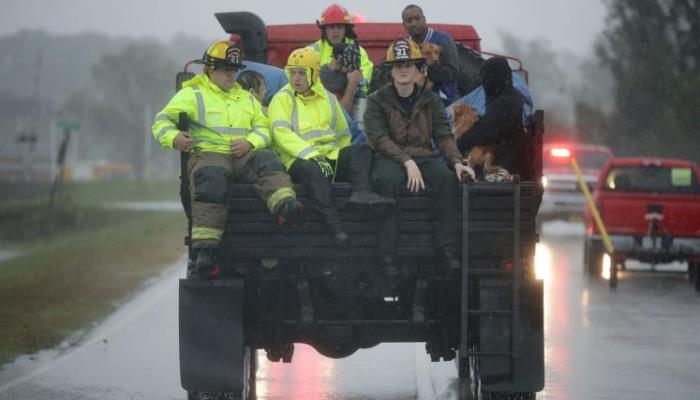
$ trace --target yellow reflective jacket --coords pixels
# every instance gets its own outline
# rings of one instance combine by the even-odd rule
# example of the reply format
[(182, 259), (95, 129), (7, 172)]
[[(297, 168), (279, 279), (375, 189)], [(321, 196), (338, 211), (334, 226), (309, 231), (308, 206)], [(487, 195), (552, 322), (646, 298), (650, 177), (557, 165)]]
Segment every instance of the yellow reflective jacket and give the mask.
[(318, 81), (312, 87), (313, 95), (305, 97), (295, 93), (291, 84), (287, 84), (273, 97), (268, 108), (268, 113), (273, 139), (273, 147), (288, 170), (296, 158), (307, 160), (322, 154), (329, 159), (337, 160), (339, 150), (350, 145), (351, 141), (351, 136), (342, 107), (335, 96), (331, 93), (325, 90)]
[[(332, 54), (333, 46), (326, 40), (322, 39), (308, 46), (318, 52), (319, 52), (320, 62), (320, 66), (330, 63), (332, 59)], [(366, 81), (367, 87), (371, 81), (373, 72), (373, 64), (364, 48), (358, 46), (360, 54), (360, 68), (363, 76)], [(350, 44), (354, 42), (352, 39), (346, 38), (345, 42)]]
[(220, 89), (208, 76), (201, 74), (183, 84), (183, 87), (155, 117), (152, 127), (152, 132), (157, 141), (165, 148), (173, 148), (173, 141), (178, 132), (176, 126), (180, 112), (186, 112), (191, 122), (189, 132), (194, 140), (192, 151), (199, 151), (231, 154), (229, 143), (236, 139), (245, 139), (253, 145), (256, 150), (269, 146), (271, 142), (268, 119), (263, 113), (261, 104), (249, 92), (243, 90), (237, 82), (228, 93)]

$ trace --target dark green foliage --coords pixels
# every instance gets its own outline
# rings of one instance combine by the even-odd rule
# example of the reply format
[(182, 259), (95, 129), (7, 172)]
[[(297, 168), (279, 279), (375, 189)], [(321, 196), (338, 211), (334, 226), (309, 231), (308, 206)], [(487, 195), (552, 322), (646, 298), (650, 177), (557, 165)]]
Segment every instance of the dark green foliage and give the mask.
[(610, 117), (607, 139), (617, 152), (623, 154), (679, 157), (700, 161), (700, 142), (696, 136), (700, 129), (700, 45), (700, 2), (693, 0), (612, 0), (608, 2), (609, 12), (606, 29), (597, 44), (597, 53), (603, 64), (611, 70), (616, 83), (615, 106), (616, 111)]

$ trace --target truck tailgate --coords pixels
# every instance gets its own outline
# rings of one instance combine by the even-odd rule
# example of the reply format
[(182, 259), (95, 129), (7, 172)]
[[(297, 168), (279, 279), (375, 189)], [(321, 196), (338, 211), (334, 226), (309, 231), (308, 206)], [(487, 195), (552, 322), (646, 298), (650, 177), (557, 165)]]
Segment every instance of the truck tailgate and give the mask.
[(608, 192), (600, 196), (600, 211), (609, 234), (633, 235), (637, 236), (648, 235), (650, 224), (646, 216), (655, 211), (659, 211), (663, 218), (658, 221), (658, 234), (668, 233), (673, 237), (700, 237), (700, 196), (696, 195), (677, 194), (615, 193)]

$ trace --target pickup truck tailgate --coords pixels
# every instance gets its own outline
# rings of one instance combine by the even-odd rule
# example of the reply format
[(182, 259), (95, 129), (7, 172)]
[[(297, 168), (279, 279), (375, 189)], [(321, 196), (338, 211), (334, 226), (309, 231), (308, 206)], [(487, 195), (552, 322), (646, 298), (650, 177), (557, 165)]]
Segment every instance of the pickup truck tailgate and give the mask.
[(650, 224), (649, 218), (656, 214), (660, 214), (661, 218), (657, 223), (657, 233), (662, 234), (667, 233), (674, 237), (700, 237), (700, 195), (691, 195), (665, 194), (661, 195), (634, 193), (606, 193), (600, 200), (601, 213), (607, 229), (610, 234), (634, 235), (639, 236), (649, 234)]

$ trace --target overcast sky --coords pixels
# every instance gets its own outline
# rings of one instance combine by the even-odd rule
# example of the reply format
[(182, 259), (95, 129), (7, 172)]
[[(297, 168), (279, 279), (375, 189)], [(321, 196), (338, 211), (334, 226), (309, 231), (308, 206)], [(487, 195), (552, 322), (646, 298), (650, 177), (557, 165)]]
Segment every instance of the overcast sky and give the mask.
[[(141, 37), (145, 35), (167, 40), (178, 31), (210, 40), (221, 38), (224, 34), (213, 14), (222, 11), (251, 11), (258, 14), (267, 24), (313, 22), (331, 1), (294, 0), (290, 1), (255, 0), (192, 0), (188, 1), (166, 0), (2, 0), (2, 10), (0, 14), (0, 36), (5, 36), (26, 28), (46, 30), (51, 33), (101, 32), (113, 36)], [(497, 50), (500, 44), (499, 32), (506, 31), (527, 40), (542, 39), (549, 41), (555, 50), (567, 50), (582, 56), (591, 54), (595, 36), (603, 29), (606, 11), (602, 0), (433, 0), (415, 3), (424, 8), (428, 22), (463, 23), (474, 25), (482, 39), (482, 48)], [(352, 12), (360, 13), (373, 22), (399, 22), (401, 10), (411, 1), (375, 0), (354, 0), (340, 3)]]

